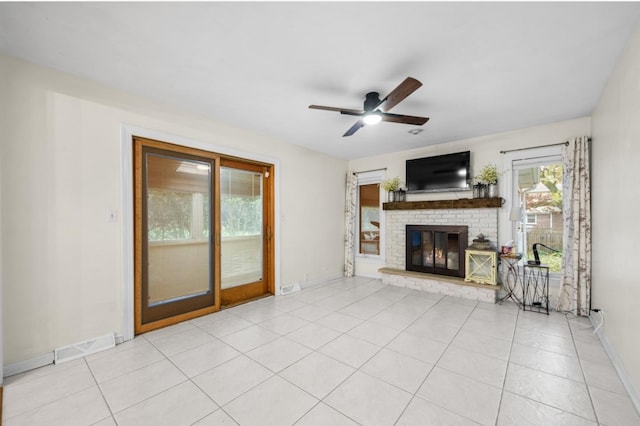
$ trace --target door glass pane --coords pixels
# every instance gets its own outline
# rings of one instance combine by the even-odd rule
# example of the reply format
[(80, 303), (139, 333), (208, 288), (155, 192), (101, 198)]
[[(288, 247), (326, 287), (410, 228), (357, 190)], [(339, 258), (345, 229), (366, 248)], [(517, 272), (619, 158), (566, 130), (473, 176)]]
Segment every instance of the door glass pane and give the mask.
[(421, 232), (415, 231), (411, 231), (409, 236), (410, 240), (411, 265), (422, 266)]
[(263, 200), (262, 173), (225, 167), (221, 167), (220, 211), (221, 215), (221, 288), (225, 289), (263, 280)]
[(422, 235), (423, 247), (422, 245), (423, 259), (422, 266), (433, 267), (434, 265), (434, 248), (433, 233), (428, 231), (429, 232), (423, 232)]
[(446, 268), (446, 254), (447, 238), (447, 234), (443, 232), (435, 232), (435, 244), (434, 253), (435, 263), (435, 267), (440, 268)]
[(150, 307), (212, 293), (212, 284), (210, 265), (211, 249), (209, 235), (210, 165), (204, 162), (150, 153), (146, 156), (147, 184), (147, 215), (148, 291), (147, 305)]
[(460, 256), (459, 251), (459, 243), (458, 245), (459, 234), (449, 233), (447, 235), (448, 240), (447, 251), (447, 269), (455, 270), (459, 269), (459, 260)]
[[(524, 247), (525, 260), (535, 260), (533, 245), (537, 243), (538, 255), (541, 263), (549, 266), (551, 272), (560, 272), (562, 263), (562, 244), (563, 236), (562, 209), (563, 205), (562, 190), (562, 165), (558, 163), (551, 163), (518, 170), (518, 187), (522, 209), (521, 222), (520, 247)], [(543, 243), (545, 247), (539, 245)]]

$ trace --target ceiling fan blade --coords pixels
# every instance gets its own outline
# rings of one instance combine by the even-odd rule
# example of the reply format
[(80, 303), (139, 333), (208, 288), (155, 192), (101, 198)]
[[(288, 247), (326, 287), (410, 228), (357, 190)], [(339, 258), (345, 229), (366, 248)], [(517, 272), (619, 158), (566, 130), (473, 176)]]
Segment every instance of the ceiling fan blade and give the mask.
[(340, 113), (344, 115), (358, 116), (362, 116), (366, 114), (365, 113), (364, 111), (352, 110), (341, 110)]
[(343, 134), (343, 137), (350, 136), (352, 135), (358, 130), (365, 125), (363, 121), (361, 120), (359, 120), (350, 128)]
[(340, 112), (344, 114), (355, 115), (362, 115), (365, 111), (352, 109), (334, 107), (317, 105), (309, 105), (309, 109), (314, 109), (332, 111)]
[(384, 103), (383, 107), (383, 111), (388, 111), (391, 109), (420, 87), (422, 86), (422, 83), (416, 79), (411, 77), (407, 77), (404, 81), (393, 90), (382, 100), (380, 104)]
[(381, 113), (382, 121), (398, 123), (410, 124), (417, 125), (422, 125), (426, 123), (430, 118), (424, 117), (402, 115), (387, 113)]

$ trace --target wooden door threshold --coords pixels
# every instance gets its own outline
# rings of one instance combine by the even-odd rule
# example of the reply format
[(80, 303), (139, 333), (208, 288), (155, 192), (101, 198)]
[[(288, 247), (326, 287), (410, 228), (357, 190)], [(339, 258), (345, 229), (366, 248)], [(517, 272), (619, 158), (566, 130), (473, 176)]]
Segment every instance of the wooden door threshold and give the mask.
[(223, 310), (235, 307), (244, 304), (258, 300), (272, 296), (272, 294), (266, 293), (268, 294), (264, 294), (244, 300), (232, 303), (230, 303), (226, 305), (221, 305), (220, 310)]

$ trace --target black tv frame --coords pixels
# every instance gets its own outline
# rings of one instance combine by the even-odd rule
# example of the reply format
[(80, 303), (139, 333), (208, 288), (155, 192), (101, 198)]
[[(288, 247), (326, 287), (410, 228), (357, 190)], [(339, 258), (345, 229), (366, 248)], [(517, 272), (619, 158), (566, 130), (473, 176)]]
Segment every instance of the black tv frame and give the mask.
[[(460, 152), (406, 160), (405, 180), (408, 193), (424, 193), (472, 191), (471, 165), (471, 158), (470, 151), (464, 151)], [(465, 170), (465, 178), (461, 177), (458, 173), (462, 166)], [(461, 167), (454, 167), (458, 162)], [(421, 174), (418, 173), (423, 169)]]

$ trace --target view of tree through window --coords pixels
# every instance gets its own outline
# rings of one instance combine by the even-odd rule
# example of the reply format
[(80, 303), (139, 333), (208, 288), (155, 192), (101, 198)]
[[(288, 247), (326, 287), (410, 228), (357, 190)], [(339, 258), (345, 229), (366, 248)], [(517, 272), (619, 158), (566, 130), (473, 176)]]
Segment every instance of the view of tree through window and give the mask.
[(262, 214), (262, 201), (260, 195), (254, 196), (240, 196), (232, 194), (221, 194), (221, 213), (222, 237), (252, 236), (261, 234)]
[(192, 238), (192, 194), (190, 193), (169, 190), (149, 189), (148, 194), (148, 241), (179, 240)]
[(525, 216), (526, 220), (524, 225), (525, 231), (526, 257), (530, 260), (534, 259), (532, 247), (534, 243), (541, 243), (559, 252), (555, 252), (539, 246), (538, 251), (541, 263), (549, 266), (551, 272), (560, 272), (562, 264), (562, 243), (563, 235), (562, 212), (562, 164), (549, 164), (536, 167), (537, 171), (532, 174), (538, 177), (529, 188), (521, 188), (524, 199)]

